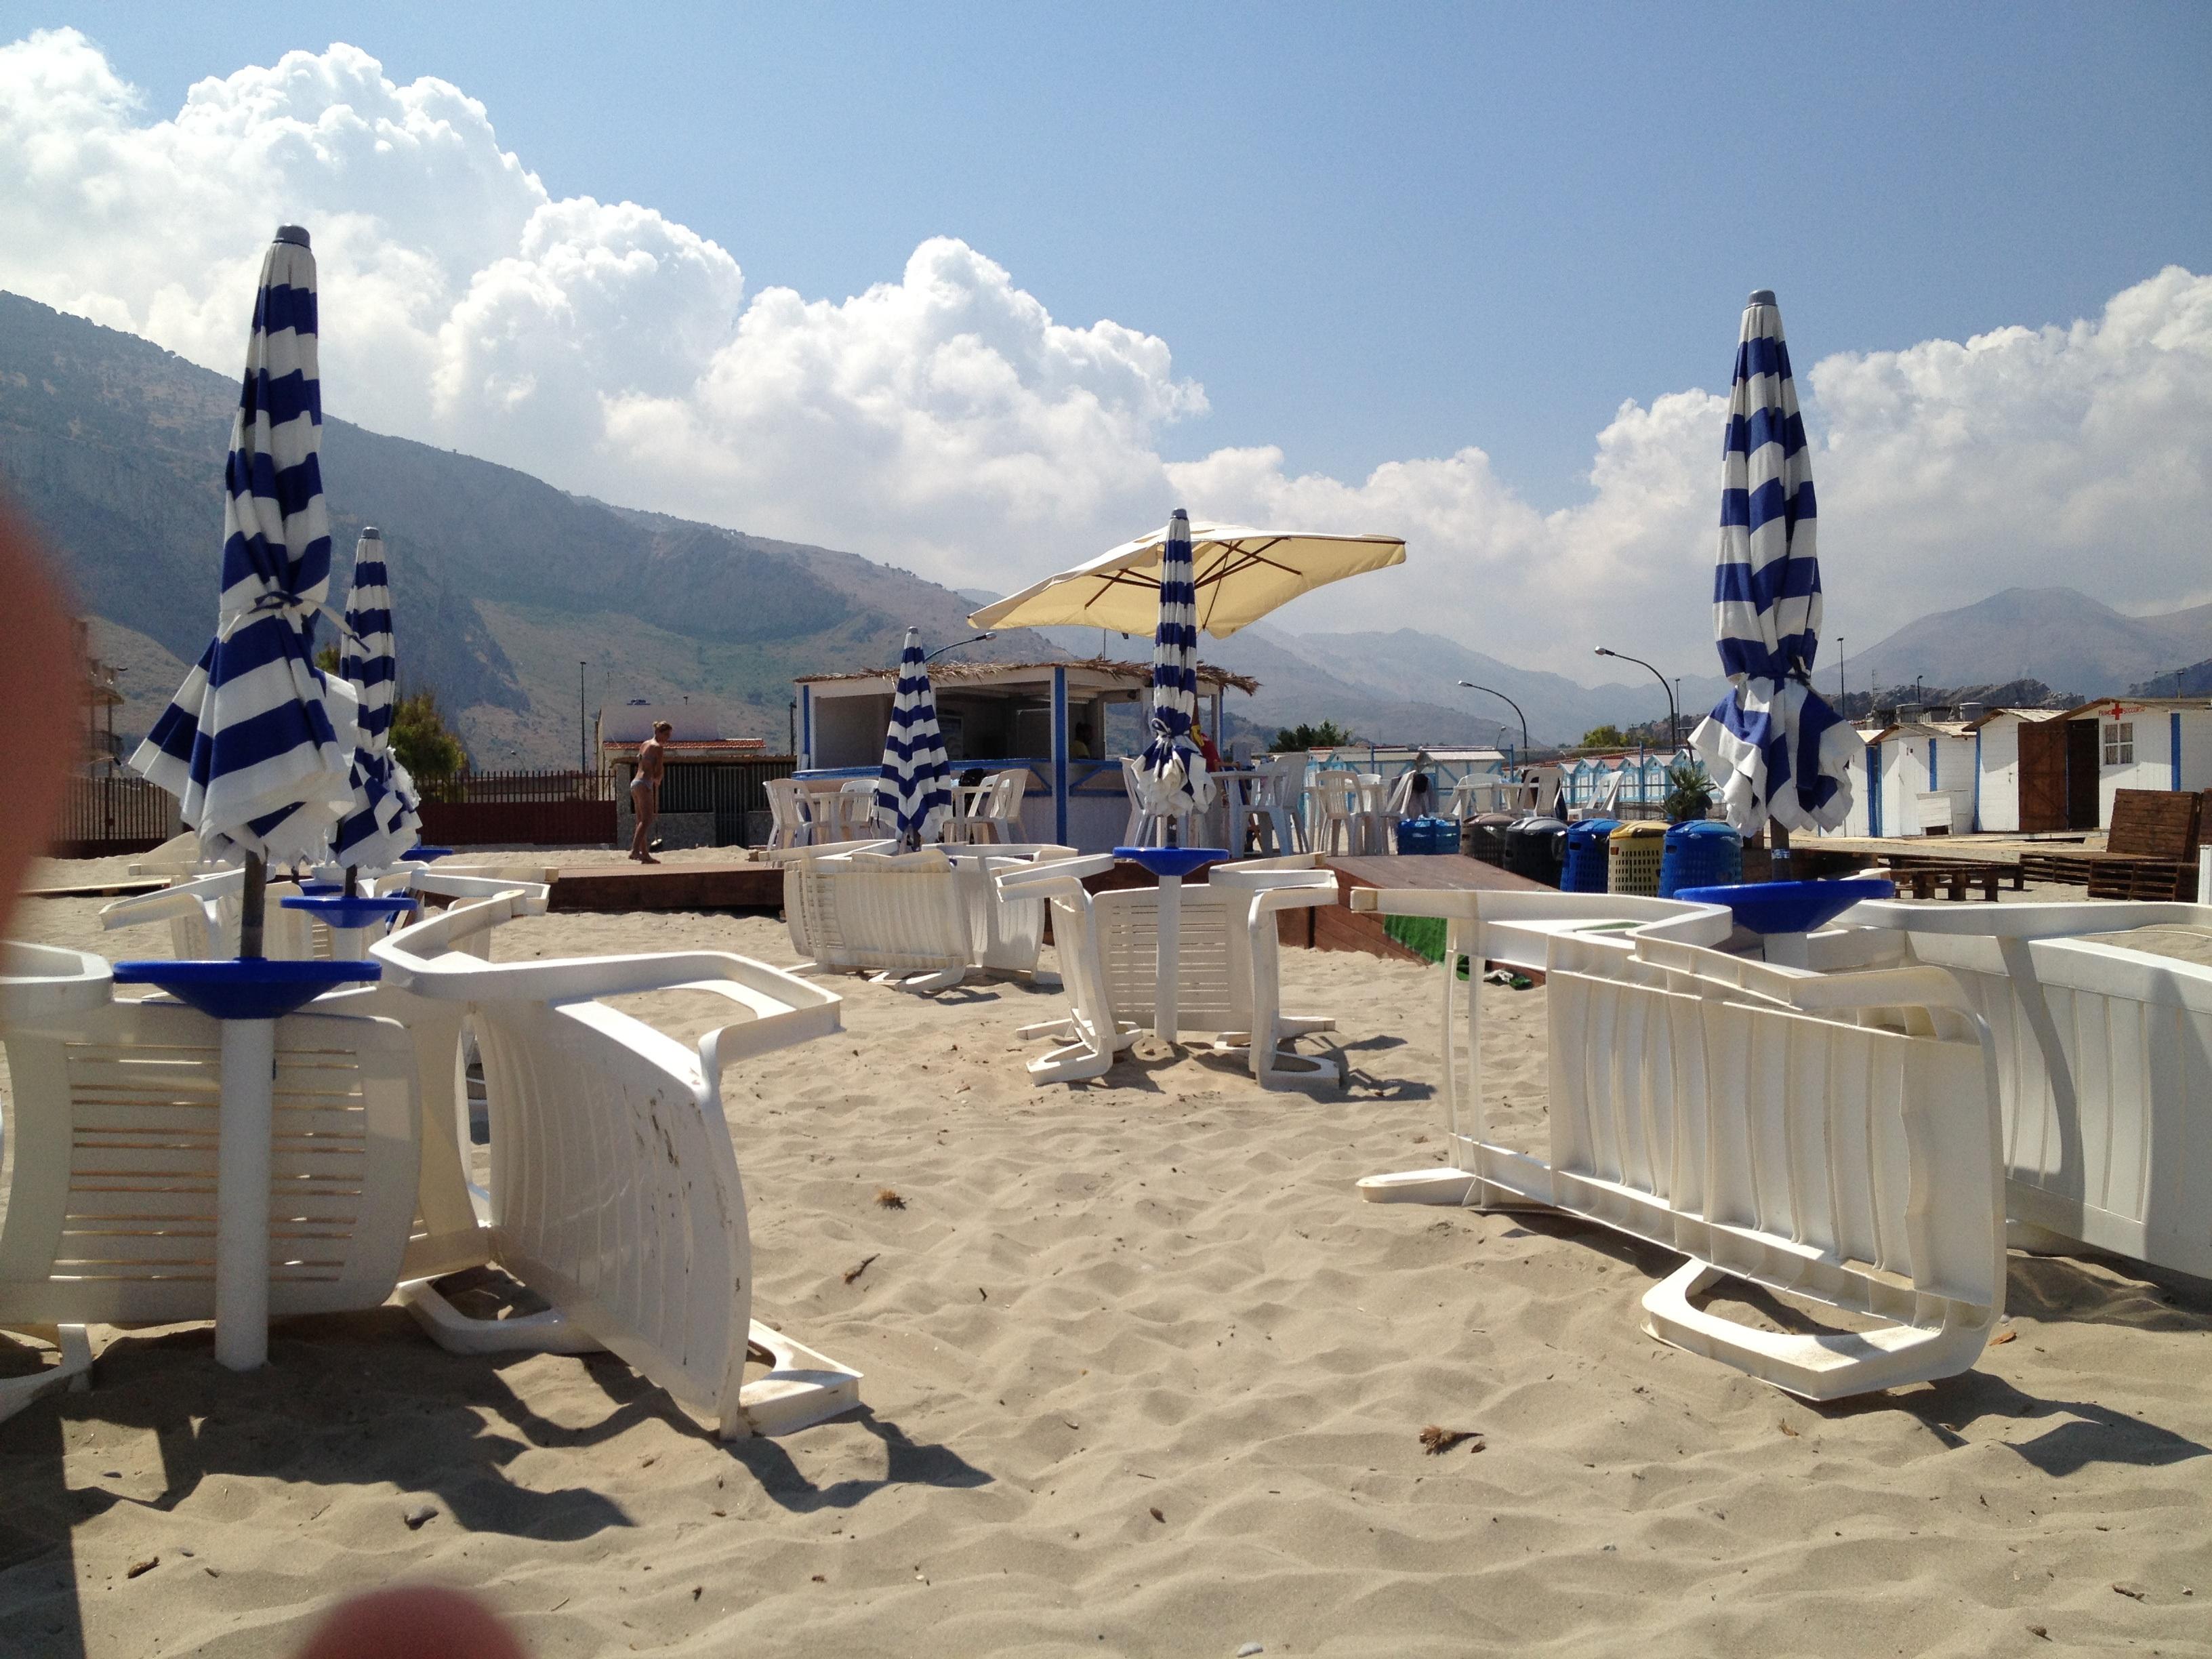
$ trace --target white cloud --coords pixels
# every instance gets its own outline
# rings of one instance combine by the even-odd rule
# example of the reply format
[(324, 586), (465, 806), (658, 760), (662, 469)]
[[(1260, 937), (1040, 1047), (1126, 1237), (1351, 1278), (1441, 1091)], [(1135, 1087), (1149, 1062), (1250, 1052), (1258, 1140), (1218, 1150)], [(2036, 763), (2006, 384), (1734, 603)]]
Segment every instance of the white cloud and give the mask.
[[(567, 488), (795, 539), (850, 547), (963, 586), (1010, 589), (1121, 539), (1180, 501), (1200, 516), (1396, 532), (1409, 538), (1410, 564), (1305, 600), (1284, 618), (1293, 627), (1422, 626), (1512, 659), (1583, 672), (1593, 640), (1641, 641), (1684, 670), (1703, 671), (1717, 468), (1718, 398), (1698, 390), (1624, 404), (1596, 440), (1587, 501), (1547, 515), (1528, 506), (1474, 446), (1385, 465), (1363, 480), (1291, 475), (1273, 447), (1225, 449), (1184, 464), (1162, 460), (1161, 429), (1206, 412), (1203, 389), (1175, 375), (1168, 343), (1109, 321), (1069, 327), (985, 255), (949, 237), (924, 242), (896, 277), (838, 302), (773, 288), (748, 297), (738, 261), (715, 243), (640, 204), (556, 198), (497, 138), (484, 106), (440, 80), (396, 86), (368, 54), (343, 45), (198, 83), (173, 117), (159, 118), (82, 36), (64, 29), (0, 50), (1, 286), (139, 333), (228, 374), (239, 361), (260, 249), (280, 219), (311, 226), (323, 273), (327, 398), (334, 413), (524, 467)], [(2078, 585), (2138, 611), (2202, 592), (2212, 483), (2212, 280), (2171, 268), (2114, 297), (2097, 320), (1820, 359), (1805, 376), (1832, 622), (1863, 642), (1922, 612), (2012, 585)]]

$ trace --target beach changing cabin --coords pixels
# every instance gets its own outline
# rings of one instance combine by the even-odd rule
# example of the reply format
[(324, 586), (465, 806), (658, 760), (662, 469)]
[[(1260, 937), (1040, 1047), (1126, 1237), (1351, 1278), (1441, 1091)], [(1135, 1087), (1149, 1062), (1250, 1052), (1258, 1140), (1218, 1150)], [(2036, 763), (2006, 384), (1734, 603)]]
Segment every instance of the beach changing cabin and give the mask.
[(2197, 791), (2212, 787), (2212, 697), (2143, 698), (2105, 698), (2066, 712), (2069, 803), (2074, 818), (2086, 816), (2088, 792), (2087, 776), (2093, 769), (2095, 781), (2094, 825), (2110, 826), (2114, 796), (2119, 789)]
[[(1124, 841), (1131, 808), (1120, 757), (1141, 748), (1144, 708), (1151, 697), (1152, 664), (1093, 659), (1038, 663), (940, 661), (929, 667), (939, 722), (954, 774), (1024, 769), (1030, 774), (1022, 811), (1022, 839), (1101, 853)], [(896, 667), (797, 678), (799, 777), (872, 777), (879, 769), (897, 678)], [(1257, 681), (1203, 664), (1198, 669), (1200, 723), (1218, 739), (1226, 691), (1255, 692)], [(1109, 717), (1119, 707), (1120, 744), (1109, 742)]]

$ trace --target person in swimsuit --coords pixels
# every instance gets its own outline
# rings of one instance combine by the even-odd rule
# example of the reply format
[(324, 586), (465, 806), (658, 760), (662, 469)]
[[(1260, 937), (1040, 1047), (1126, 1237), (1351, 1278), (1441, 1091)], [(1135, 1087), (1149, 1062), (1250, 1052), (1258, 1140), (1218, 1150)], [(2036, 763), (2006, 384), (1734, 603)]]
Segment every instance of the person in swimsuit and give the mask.
[(654, 722), (652, 737), (640, 747), (637, 767), (630, 786), (635, 826), (629, 856), (634, 860), (647, 864), (659, 863), (650, 852), (652, 829), (657, 817), (657, 793), (665, 766), (665, 744), (672, 734), (672, 725), (665, 720)]

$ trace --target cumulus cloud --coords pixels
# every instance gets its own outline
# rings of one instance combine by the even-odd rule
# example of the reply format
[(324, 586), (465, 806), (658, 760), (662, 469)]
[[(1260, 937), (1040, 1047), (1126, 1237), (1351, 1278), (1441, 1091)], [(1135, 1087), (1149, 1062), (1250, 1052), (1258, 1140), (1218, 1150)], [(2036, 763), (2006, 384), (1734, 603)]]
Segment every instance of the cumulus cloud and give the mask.
[[(327, 396), (333, 413), (523, 467), (565, 488), (793, 539), (848, 547), (963, 586), (1007, 590), (1111, 544), (1182, 502), (1197, 516), (1402, 533), (1409, 566), (1339, 587), (1285, 614), (1292, 627), (1425, 626), (1511, 659), (1582, 672), (1593, 638), (1664, 640), (1685, 667), (1700, 666), (1715, 520), (1720, 398), (1698, 389), (1623, 404), (1595, 441), (1586, 501), (1550, 514), (1533, 508), (1462, 434), (1358, 480), (1291, 473), (1273, 447), (1225, 448), (1187, 463), (1162, 459), (1163, 429), (1206, 413), (1204, 389), (1176, 375), (1168, 343), (1109, 321), (1068, 325), (984, 253), (949, 237), (923, 242), (898, 275), (840, 301), (771, 288), (751, 295), (730, 252), (642, 204), (556, 198), (498, 138), (484, 106), (435, 78), (397, 86), (370, 56), (343, 44), (196, 84), (173, 116), (150, 111), (90, 41), (62, 29), (0, 50), (0, 285), (139, 334), (228, 374), (239, 362), (261, 246), (280, 219), (311, 226), (324, 277)], [(2081, 585), (2136, 610), (2200, 595), (2212, 477), (2212, 280), (2170, 268), (2115, 296), (2097, 319), (1819, 359), (1802, 380), (1814, 435), (1831, 617), (1863, 641), (1919, 614), (2009, 585)]]

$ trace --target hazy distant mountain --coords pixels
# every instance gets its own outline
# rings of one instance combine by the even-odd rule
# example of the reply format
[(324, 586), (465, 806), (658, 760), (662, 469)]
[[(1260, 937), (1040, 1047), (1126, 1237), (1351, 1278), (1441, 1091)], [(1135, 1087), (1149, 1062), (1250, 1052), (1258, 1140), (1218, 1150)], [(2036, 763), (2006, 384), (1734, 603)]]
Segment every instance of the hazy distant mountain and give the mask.
[[(325, 421), (323, 460), (337, 551), (331, 598), (342, 605), (359, 527), (375, 522), (386, 533), (403, 685), (435, 687), (480, 765), (571, 763), (577, 755), (580, 662), (584, 700), (714, 698), (732, 709), (749, 734), (783, 740), (792, 675), (891, 664), (909, 623), (941, 642), (962, 637), (969, 605), (947, 589), (849, 554), (779, 542), (576, 498), (514, 470), (330, 419)], [(9, 295), (0, 295), (0, 476), (60, 556), (81, 611), (100, 619), (94, 647), (128, 670), (118, 733), (142, 733), (215, 624), (222, 514), (220, 473), (236, 398), (235, 383), (142, 340)], [(1037, 635), (1018, 630), (974, 652), (1006, 659), (1057, 654)]]
[[(2212, 605), (2201, 605), (2153, 617), (2126, 617), (2071, 588), (2012, 588), (1972, 605), (1923, 617), (1865, 651), (1849, 653), (1844, 666), (1852, 690), (1912, 685), (1917, 678), (1930, 686), (2002, 682), (2029, 677), (2093, 697), (2114, 693), (2212, 656)], [(1820, 682), (1825, 690), (1832, 681), (1833, 652), (1824, 652)]]

